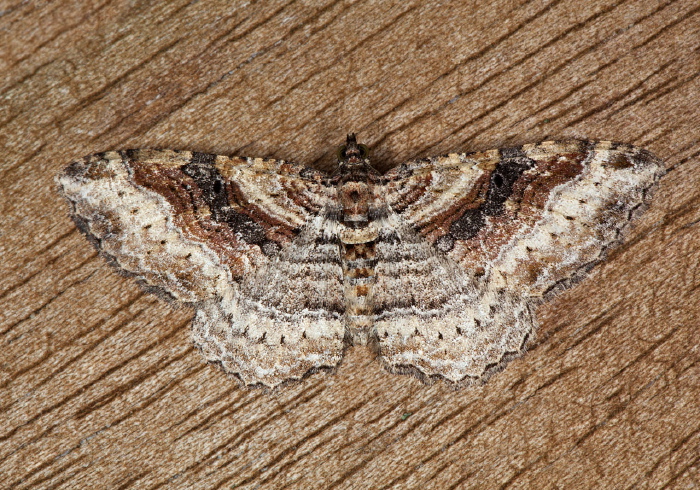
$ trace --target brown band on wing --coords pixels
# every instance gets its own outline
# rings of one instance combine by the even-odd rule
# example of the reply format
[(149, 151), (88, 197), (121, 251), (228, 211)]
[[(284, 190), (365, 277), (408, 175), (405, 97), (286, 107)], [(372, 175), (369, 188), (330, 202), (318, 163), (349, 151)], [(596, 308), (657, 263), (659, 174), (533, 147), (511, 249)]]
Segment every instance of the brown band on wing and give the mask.
[[(441, 237), (450, 234), (452, 239), (456, 238), (456, 234), (452, 231), (464, 230), (473, 227), (472, 222), (477, 223), (481, 226), (482, 221), (481, 217), (483, 213), (482, 208), (487, 199), (489, 186), (490, 173), (487, 172), (479, 178), (469, 192), (452, 201), (450, 207), (446, 209), (444, 213), (434, 216), (434, 219), (426, 222), (416, 229), (419, 233), (433, 242)], [(462, 235), (463, 231), (458, 232)], [(458, 225), (453, 225), (458, 222)]]
[(449, 230), (451, 236), (456, 240), (466, 240), (476, 237), (487, 225), (487, 217), (497, 217), (505, 213), (505, 202), (512, 198), (517, 203), (517, 196), (513, 195), (521, 178), (525, 172), (536, 166), (536, 162), (525, 155), (521, 148), (500, 149), (500, 160), (493, 171), (487, 174), (489, 182), (485, 198), (478, 207), (470, 207), (464, 210), (462, 216), (451, 224)]
[[(402, 197), (391, 204), (392, 210), (399, 214), (403, 213), (409, 205), (419, 201), (423, 195), (427, 193), (432, 181), (432, 175), (429, 171), (420, 176), (414, 176), (412, 171), (404, 165), (393, 172), (393, 178), (389, 179), (384, 179), (382, 183), (394, 186), (393, 192)], [(410, 182), (410, 186), (405, 187), (401, 185)]]
[[(453, 238), (449, 234), (451, 225), (465, 214), (479, 208), (486, 199), (489, 183), (490, 170), (495, 166), (480, 164), (482, 175), (468, 188), (468, 192), (456, 195), (448, 200), (443, 200), (443, 209), (439, 212), (432, 213), (429, 219), (423, 219), (415, 225), (415, 229), (433, 244), (442, 237), (446, 237), (445, 243), (453, 243)], [(406, 165), (397, 168), (389, 172), (385, 177), (385, 182), (391, 189), (391, 193), (400, 197), (391, 201), (392, 210), (400, 214), (426, 197), (432, 200), (441, 184), (441, 179), (434, 180), (433, 172), (420, 169), (421, 164), (432, 163), (431, 159), (417, 161), (413, 164), (419, 166), (418, 172)], [(464, 162), (485, 161), (493, 158), (481, 152), (472, 152), (460, 156), (457, 164), (450, 162), (454, 167), (453, 171), (457, 174), (462, 174)], [(449, 159), (450, 155), (439, 159)], [(448, 170), (446, 173), (453, 173)]]
[[(582, 148), (582, 151), (553, 155), (546, 159), (532, 159), (528, 157), (517, 156), (516, 161), (504, 159), (490, 176), (490, 189), (498, 183), (499, 175), (503, 176), (505, 172), (511, 172), (507, 180), (503, 177), (503, 181), (497, 192), (490, 192), (488, 197), (479, 209), (477, 219), (466, 213), (475, 225), (473, 229), (467, 229), (465, 239), (453, 231), (458, 227), (453, 224), (450, 229), (450, 236), (453, 240), (462, 240), (458, 260), (468, 266), (478, 267), (486, 260), (494, 259), (500, 249), (522, 230), (532, 227), (542, 217), (546, 203), (551, 198), (551, 193), (557, 186), (576, 179), (585, 169), (584, 161), (589, 152)], [(530, 161), (527, 167), (520, 171), (525, 162), (523, 157)], [(468, 210), (473, 216), (478, 212)], [(444, 238), (438, 244), (446, 242)]]
[(318, 187), (322, 186), (323, 177), (323, 173), (313, 169), (305, 168), (298, 170), (298, 178), (284, 178), (283, 170), (288, 174), (293, 174), (294, 169), (292, 165), (286, 163), (280, 166), (280, 181), (283, 191), (290, 202), (306, 210), (312, 214), (317, 214), (324, 208), (325, 201), (312, 200), (313, 194), (309, 193), (307, 185), (302, 187), (301, 182), (314, 182)]
[[(267, 239), (264, 227), (242, 211), (240, 204), (231, 205), (228, 198), (229, 183), (217, 177), (216, 169), (207, 162), (182, 165), (155, 165), (130, 159), (129, 165), (134, 183), (157, 193), (164, 197), (173, 208), (173, 220), (187, 238), (204, 243), (216, 253), (229, 268), (234, 279), (242, 276), (249, 267), (249, 262), (260, 263), (265, 262), (264, 253), (275, 253), (279, 246)], [(196, 157), (193, 161), (202, 162), (202, 158)]]
[[(195, 180), (195, 184), (204, 191), (202, 196), (206, 201), (214, 221), (225, 222), (237, 233), (244, 242), (260, 246), (265, 252), (269, 241), (275, 242), (275, 249), (289, 242), (299, 233), (299, 228), (272, 216), (261, 207), (247, 198), (238, 183), (225, 177), (215, 165), (217, 156), (193, 152), (191, 162), (181, 167), (184, 173)], [(299, 179), (285, 178), (285, 174), (294, 175), (295, 166), (283, 162), (278, 168), (279, 172), (277, 179), (289, 201), (311, 211), (320, 207), (309, 198), (305, 188), (298, 189), (293, 185)], [(240, 159), (242, 164), (245, 159)]]
[[(327, 195), (322, 190), (326, 176), (323, 172), (307, 167), (300, 167), (287, 161), (270, 159), (230, 158), (227, 163), (218, 163), (217, 168), (226, 180), (235, 180), (228, 175), (231, 171), (231, 163), (237, 160), (248, 167), (251, 163), (258, 167), (267, 171), (259, 171), (257, 183), (268, 192), (268, 198), (274, 199), (276, 203), (290, 209), (302, 209), (313, 216), (318, 213), (325, 207)], [(290, 226), (288, 222), (281, 220), (280, 224), (290, 230), (297, 230), (298, 227)], [(244, 198), (243, 200), (249, 207), (260, 208), (256, 203), (252, 203)], [(281, 192), (276, 191), (278, 185)], [(313, 188), (316, 192), (309, 192)], [(262, 214), (267, 214), (263, 209)]]
[[(299, 228), (292, 228), (285, 223), (271, 216), (260, 207), (247, 200), (242, 191), (239, 184), (233, 181), (225, 181), (225, 185), (227, 204), (236, 215), (231, 223), (241, 223), (240, 231), (242, 239), (246, 242), (262, 246), (269, 241), (275, 242), (278, 247), (290, 242), (299, 232)], [(255, 229), (250, 228), (250, 235), (244, 233), (250, 226), (249, 222), (255, 224)]]

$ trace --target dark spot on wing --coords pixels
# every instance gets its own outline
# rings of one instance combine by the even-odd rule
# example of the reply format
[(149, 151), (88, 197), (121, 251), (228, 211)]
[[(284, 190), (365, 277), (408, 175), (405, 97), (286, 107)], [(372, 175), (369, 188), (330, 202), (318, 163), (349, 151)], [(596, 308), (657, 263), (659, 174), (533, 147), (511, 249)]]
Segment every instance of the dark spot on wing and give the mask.
[[(182, 166), (182, 172), (193, 179), (202, 192), (202, 196), (211, 213), (211, 219), (218, 222), (228, 224), (232, 231), (240, 236), (243, 241), (253, 244), (262, 245), (266, 240), (264, 228), (248, 216), (237, 211), (230, 205), (226, 188), (226, 183), (216, 168), (208, 163), (190, 163)], [(196, 154), (203, 158), (207, 154)]]
[[(473, 238), (486, 224), (485, 216), (496, 216), (504, 212), (504, 204), (512, 194), (513, 186), (525, 171), (533, 167), (537, 163), (526, 156), (521, 147), (505, 148), (500, 150), (501, 159), (491, 174), (489, 185), (484, 202), (477, 208), (466, 209), (460, 218), (452, 223), (449, 234), (454, 239), (461, 240)], [(439, 245), (445, 246), (447, 242), (443, 240)]]

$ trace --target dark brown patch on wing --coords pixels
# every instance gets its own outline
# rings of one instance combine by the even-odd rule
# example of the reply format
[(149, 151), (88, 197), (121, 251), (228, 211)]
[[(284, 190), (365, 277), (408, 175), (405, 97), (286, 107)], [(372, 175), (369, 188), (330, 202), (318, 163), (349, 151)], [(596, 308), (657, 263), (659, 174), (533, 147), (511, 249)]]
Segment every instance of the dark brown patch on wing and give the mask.
[(462, 215), (452, 222), (449, 228), (449, 234), (456, 240), (464, 240), (476, 237), (480, 230), (486, 226), (486, 218), (490, 216), (497, 216), (504, 213), (504, 204), (511, 196), (514, 186), (523, 173), (534, 166), (535, 162), (524, 155), (520, 148), (501, 149), (501, 160), (493, 171), (488, 176), (488, 185), (485, 198), (478, 207), (468, 207), (464, 209)]
[(629, 155), (621, 154), (616, 154), (610, 161), (605, 162), (604, 166), (613, 167), (611, 168), (622, 169), (634, 167), (634, 163), (631, 159)]
[(158, 193), (166, 199), (173, 208), (173, 218), (186, 237), (207, 244), (226, 262), (235, 278), (240, 277), (246, 261), (251, 259), (255, 262), (262, 260), (264, 255), (275, 254), (298, 233), (298, 229), (292, 229), (246, 200), (236, 183), (223, 177), (214, 165), (216, 155), (194, 153), (190, 162), (183, 165), (156, 165), (129, 158), (129, 165), (134, 183)]
[(443, 236), (449, 235), (450, 242), (445, 241), (441, 243), (453, 243), (460, 236), (468, 237), (475, 235), (484, 223), (483, 207), (488, 198), (489, 182), (489, 174), (481, 177), (468, 193), (453, 201), (450, 207), (442, 214), (437, 216), (432, 220), (424, 223), (416, 229), (420, 234), (432, 240), (436, 240)]
[[(503, 245), (507, 244), (515, 234), (534, 226), (541, 216), (554, 188), (579, 176), (584, 170), (584, 161), (587, 155), (586, 151), (574, 153), (551, 155), (546, 159), (533, 160), (528, 158), (529, 162), (526, 169), (523, 160), (505, 164), (507, 179), (494, 193), (489, 195), (482, 207), (484, 220), (482, 225), (464, 241), (466, 253), (463, 260), (477, 268), (486, 259), (493, 259)], [(491, 185), (497, 185), (498, 178), (494, 176), (501, 166), (500, 162), (490, 179)], [(455, 240), (462, 240), (458, 234)]]
[[(181, 167), (152, 165), (136, 161), (130, 163), (134, 183), (157, 193), (164, 197), (173, 208), (173, 221), (187, 238), (204, 243), (216, 253), (229, 268), (234, 278), (239, 278), (246, 267), (243, 251), (236, 246), (241, 240), (236, 235), (236, 228), (223, 219), (223, 213), (216, 210), (216, 201), (211, 194), (212, 189), (198, 186), (194, 178), (186, 174)], [(210, 202), (214, 204), (214, 211), (209, 207)], [(261, 251), (258, 259), (262, 259)]]
[(234, 201), (230, 198), (239, 194), (237, 185), (233, 182), (226, 182), (215, 167), (208, 163), (190, 163), (179, 168), (181, 172), (191, 178), (194, 182), (183, 180), (187, 187), (197, 186), (201, 192), (198, 193), (199, 202), (194, 203), (205, 212), (209, 211), (211, 220), (228, 226), (242, 240), (247, 243), (262, 246), (265, 240), (265, 229), (247, 214), (246, 203), (241, 199)]
[[(516, 233), (534, 225), (540, 217), (553, 189), (563, 183), (575, 179), (581, 174), (592, 143), (581, 141), (574, 141), (560, 145), (568, 151), (555, 153), (546, 147), (515, 147), (498, 150), (497, 156), (492, 152), (478, 152), (461, 155), (458, 159), (445, 157), (406, 165), (407, 171), (392, 170), (385, 177), (390, 189), (391, 208), (401, 215), (405, 210), (419, 218), (411, 223), (418, 233), (427, 239), (441, 252), (448, 253), (460, 244), (460, 256), (466, 252), (467, 260), (476, 267), (485, 259), (489, 258)], [(458, 182), (468, 172), (480, 168), (470, 186), (464, 186), (461, 194), (441, 201), (443, 209), (433, 208), (428, 215), (415, 211), (413, 206), (426, 200), (424, 206), (434, 206), (436, 188), (445, 188), (446, 182)], [(447, 162), (443, 166), (432, 162)]]

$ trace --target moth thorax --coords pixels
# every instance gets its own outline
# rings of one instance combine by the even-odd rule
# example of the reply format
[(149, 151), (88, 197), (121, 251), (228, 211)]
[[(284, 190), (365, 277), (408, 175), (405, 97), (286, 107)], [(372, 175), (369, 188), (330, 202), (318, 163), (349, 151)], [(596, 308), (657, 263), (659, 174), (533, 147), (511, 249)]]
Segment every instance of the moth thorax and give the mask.
[(341, 185), (339, 189), (339, 194), (342, 211), (342, 220), (345, 225), (351, 228), (356, 228), (366, 226), (369, 221), (369, 208), (371, 197), (371, 188), (367, 182), (359, 181), (349, 181)]

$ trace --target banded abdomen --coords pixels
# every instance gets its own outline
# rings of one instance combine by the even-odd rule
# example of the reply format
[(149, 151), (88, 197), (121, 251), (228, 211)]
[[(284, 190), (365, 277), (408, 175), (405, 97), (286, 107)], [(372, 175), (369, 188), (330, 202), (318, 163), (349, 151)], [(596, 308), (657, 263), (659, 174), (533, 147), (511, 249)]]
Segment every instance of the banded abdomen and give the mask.
[(376, 281), (375, 272), (376, 259), (375, 242), (378, 236), (378, 230), (376, 220), (378, 203), (373, 194), (373, 177), (378, 174), (370, 167), (349, 168), (338, 185), (338, 193), (341, 204), (341, 231), (340, 236), (344, 279), (346, 327), (355, 344), (366, 344), (373, 321), (374, 312), (373, 303), (373, 288)]

